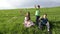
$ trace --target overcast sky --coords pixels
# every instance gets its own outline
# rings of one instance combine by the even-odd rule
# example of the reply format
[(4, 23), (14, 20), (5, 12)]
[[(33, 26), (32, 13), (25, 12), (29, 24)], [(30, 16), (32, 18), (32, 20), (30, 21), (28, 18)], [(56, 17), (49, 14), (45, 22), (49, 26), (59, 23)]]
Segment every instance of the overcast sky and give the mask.
[(13, 8), (11, 9), (16, 8), (23, 8), (28, 7), (26, 8), (34, 7), (34, 5), (38, 5), (38, 4), (42, 6), (40, 7), (49, 7), (60, 6), (60, 0), (0, 0), (0, 9), (9, 9)]

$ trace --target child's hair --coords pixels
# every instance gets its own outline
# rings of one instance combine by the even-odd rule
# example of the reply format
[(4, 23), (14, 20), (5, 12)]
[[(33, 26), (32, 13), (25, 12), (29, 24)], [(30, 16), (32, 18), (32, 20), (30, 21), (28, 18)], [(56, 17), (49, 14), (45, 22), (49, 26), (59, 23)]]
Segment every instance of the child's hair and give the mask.
[(40, 5), (36, 6), (39, 8), (40, 8)]
[(43, 16), (43, 18), (47, 18), (47, 14), (45, 13)]
[(48, 16), (47, 15), (46, 12), (44, 15)]
[(28, 17), (29, 19), (27, 20), (30, 20), (30, 16), (30, 12), (28, 12), (26, 13), (26, 17)]
[(35, 5), (35, 8), (40, 8), (40, 5)]

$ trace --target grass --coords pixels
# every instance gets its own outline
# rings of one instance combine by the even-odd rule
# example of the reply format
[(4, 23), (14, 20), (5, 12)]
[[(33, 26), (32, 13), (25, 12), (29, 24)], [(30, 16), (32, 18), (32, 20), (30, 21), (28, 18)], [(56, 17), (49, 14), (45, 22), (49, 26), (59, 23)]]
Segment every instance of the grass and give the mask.
[[(25, 28), (23, 24), (24, 20), (24, 16), (27, 11), (29, 11), (31, 14), (31, 20), (35, 22), (35, 9), (33, 8), (29, 9), (22, 9), (8, 10), (0, 10), (0, 34), (49, 34), (47, 31), (46, 27), (43, 31), (39, 29), (38, 28), (37, 26), (29, 28)], [(41, 12), (40, 16), (44, 14), (45, 13), (49, 14), (48, 15), (48, 19), (52, 27), (51, 28), (51, 33), (54, 34), (60, 34), (60, 7), (55, 7), (53, 8), (41, 8), (40, 10), (40, 14)]]

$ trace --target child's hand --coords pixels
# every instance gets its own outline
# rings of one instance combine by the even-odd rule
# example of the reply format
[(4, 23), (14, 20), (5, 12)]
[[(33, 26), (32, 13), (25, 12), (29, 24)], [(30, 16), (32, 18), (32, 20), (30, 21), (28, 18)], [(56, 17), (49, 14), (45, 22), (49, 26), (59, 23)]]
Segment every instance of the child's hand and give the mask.
[(41, 15), (40, 19), (43, 18)]
[(35, 7), (36, 9), (36, 4)]

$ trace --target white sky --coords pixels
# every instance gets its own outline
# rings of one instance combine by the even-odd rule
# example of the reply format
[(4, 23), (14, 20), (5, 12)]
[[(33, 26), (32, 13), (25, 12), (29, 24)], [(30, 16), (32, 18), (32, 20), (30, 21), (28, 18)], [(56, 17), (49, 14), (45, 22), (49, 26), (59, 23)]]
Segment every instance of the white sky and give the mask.
[(8, 9), (19, 8), (32, 7), (34, 7), (34, 5), (38, 5), (38, 4), (42, 6), (40, 7), (51, 7), (56, 6), (60, 6), (60, 0), (0, 0), (0, 9)]

